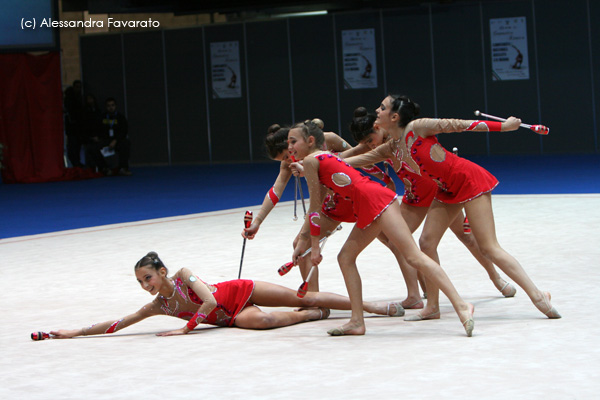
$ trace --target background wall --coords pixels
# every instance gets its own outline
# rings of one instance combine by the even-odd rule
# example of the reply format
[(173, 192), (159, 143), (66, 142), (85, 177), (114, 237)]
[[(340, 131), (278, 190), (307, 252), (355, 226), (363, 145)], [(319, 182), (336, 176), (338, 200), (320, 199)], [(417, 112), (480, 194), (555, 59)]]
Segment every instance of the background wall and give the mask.
[[(325, 129), (337, 132), (352, 142), (347, 127), (354, 108), (361, 105), (374, 110), (389, 92), (407, 94), (422, 106), (422, 116), (472, 119), (476, 109), (500, 116), (515, 115), (532, 124), (541, 123), (551, 128), (550, 136), (543, 137), (524, 130), (509, 134), (465, 133), (441, 136), (440, 140), (448, 147), (457, 146), (462, 154), (524, 154), (599, 153), (597, 120), (600, 83), (600, 28), (590, 22), (600, 20), (600, 3), (587, 0), (516, 0), (512, 1), (440, 4), (253, 22), (222, 24), (191, 28), (85, 35), (80, 37), (82, 76), (85, 91), (96, 95), (102, 104), (105, 97), (114, 96), (129, 119), (133, 164), (173, 164), (258, 161), (266, 159), (262, 143), (267, 127), (273, 123), (288, 124), (317, 116), (325, 121)], [(522, 16), (527, 20), (529, 80), (492, 81), (489, 19)], [(341, 31), (362, 28), (374, 29), (376, 37), (378, 87), (373, 89), (344, 89)], [(210, 42), (239, 41), (242, 98), (213, 98), (210, 85)]]

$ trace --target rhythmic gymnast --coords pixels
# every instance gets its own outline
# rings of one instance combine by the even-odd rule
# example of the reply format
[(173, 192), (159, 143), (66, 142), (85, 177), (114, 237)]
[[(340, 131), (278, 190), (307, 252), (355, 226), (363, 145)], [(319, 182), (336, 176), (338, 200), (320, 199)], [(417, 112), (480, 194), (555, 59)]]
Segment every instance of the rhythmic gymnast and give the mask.
[[(321, 238), (330, 234), (343, 222), (354, 223), (358, 220), (354, 213), (352, 202), (332, 192), (328, 191), (321, 207), (324, 218), (321, 224)], [(267, 148), (272, 159), (285, 159), (290, 162), (292, 161), (287, 152), (287, 133), (290, 128), (279, 128), (279, 125), (273, 125), (278, 129), (267, 137)], [(361, 143), (354, 147), (345, 142), (340, 143), (338, 134), (330, 132), (324, 132), (325, 140), (325, 147), (335, 152), (341, 148), (346, 150), (339, 152), (340, 158), (364, 153), (370, 150), (368, 145)], [(381, 169), (373, 165), (365, 165), (362, 170), (380, 180), (389, 188), (395, 191), (395, 185), (392, 179)], [(423, 304), (416, 286), (412, 292), (410, 286), (406, 299), (401, 302), (402, 308), (423, 308)], [(378, 239), (391, 250), (401, 266), (400, 262), (403, 258), (401, 252), (391, 244), (385, 235), (381, 233)], [(299, 262), (302, 278), (306, 280), (311, 267), (310, 258), (302, 258)], [(318, 274), (318, 269), (315, 269), (308, 284), (308, 291), (319, 291)], [(261, 211), (273, 204), (265, 198)], [(314, 119), (313, 121), (319, 128), (323, 128), (322, 120)], [(398, 309), (398, 317), (405, 311)], [(294, 248), (297, 243), (297, 236), (294, 242)], [(284, 165), (289, 169), (289, 164)], [(303, 176), (302, 172), (297, 174)], [(408, 267), (413, 271), (413, 267)], [(282, 132), (286, 133), (285, 137)]]
[[(399, 178), (403, 181), (405, 189), (400, 207), (404, 219), (413, 234), (424, 220), (438, 190), (438, 186), (435, 182), (412, 171), (407, 164), (397, 157), (399, 153), (394, 151), (394, 147), (389, 133), (374, 123), (377, 117), (368, 113), (364, 107), (359, 107), (354, 112), (354, 118), (350, 128), (353, 138), (359, 143), (364, 143), (374, 150), (366, 156), (345, 159), (349, 164), (356, 167), (386, 160), (394, 169)], [(494, 267), (493, 263), (482, 254), (473, 235), (465, 233), (463, 225), (464, 217), (461, 209), (459, 213), (450, 225), (450, 229), (467, 248), (485, 269), (490, 279), (498, 290), (506, 297), (513, 297), (516, 293), (516, 288), (501, 277)], [(418, 294), (417, 274), (416, 270), (407, 265), (404, 259), (400, 257), (399, 262), (403, 271), (409, 294), (409, 298), (420, 304), (422, 309), (423, 303), (420, 298), (410, 297), (411, 292)], [(420, 314), (405, 319), (419, 318)], [(380, 146), (383, 142), (387, 145)]]
[[(294, 160), (288, 155), (287, 146), (288, 127), (282, 127), (277, 124), (273, 124), (268, 129), (267, 135), (265, 139), (265, 144), (269, 157), (276, 161), (280, 161), (280, 171), (276, 179), (274, 184), (266, 194), (260, 209), (254, 218), (250, 227), (242, 229), (242, 236), (252, 240), (255, 237), (261, 225), (268, 215), (278, 202), (292, 175), (290, 165)], [(334, 132), (325, 132), (325, 141), (323, 145), (323, 149), (327, 149), (333, 152), (341, 152), (348, 150), (352, 147), (342, 138)], [(322, 128), (324, 123), (319, 119), (313, 119), (313, 122)]]
[[(242, 236), (251, 239), (255, 237), (261, 225), (278, 202), (292, 175), (290, 165), (293, 160), (288, 154), (287, 143), (289, 128), (274, 124), (268, 128), (265, 144), (269, 157), (274, 160), (280, 161), (280, 170), (274, 184), (265, 196), (260, 209), (249, 227), (243, 229)], [(327, 213), (332, 219), (331, 223), (323, 227), (323, 236), (329, 235), (342, 222), (355, 222), (356, 220), (352, 212), (351, 204), (347, 204), (330, 194), (323, 206)], [(362, 153), (369, 150), (367, 146), (358, 146), (354, 148), (334, 132), (324, 132), (325, 140), (323, 144), (323, 149), (349, 156)], [(299, 263), (302, 278), (306, 279), (311, 268), (310, 261), (307, 257)], [(378, 168), (371, 170), (372, 175), (393, 186), (393, 181)], [(309, 282), (308, 291), (319, 291), (318, 270), (316, 270)], [(323, 122), (318, 118), (311, 121), (323, 129)], [(292, 244), (296, 247), (297, 237)]]
[[(166, 336), (187, 334), (199, 324), (206, 324), (227, 327), (236, 327), (248, 329), (269, 329), (287, 326), (303, 322), (328, 318), (331, 309), (350, 310), (350, 300), (346, 297), (331, 293), (307, 293), (304, 298), (297, 297), (294, 290), (270, 283), (243, 279), (233, 280), (212, 285), (201, 281), (190, 269), (182, 268), (169, 278), (166, 267), (155, 252), (150, 252), (135, 264), (135, 275), (142, 288), (152, 295), (156, 295), (155, 299), (136, 312), (118, 320), (111, 320), (80, 329), (62, 329), (49, 332), (52, 337), (62, 339), (89, 335), (108, 334), (113, 333), (154, 315), (164, 315), (176, 317), (188, 321), (186, 325), (179, 329), (156, 334), (160, 336)], [(364, 302), (364, 310), (375, 314), (394, 316), (398, 302)], [(265, 313), (257, 306), (276, 307), (302, 307), (295, 311)]]
[[(513, 131), (519, 128), (521, 120), (512, 116), (503, 122), (472, 120), (416, 118), (419, 110), (418, 105), (405, 96), (390, 95), (385, 98), (378, 109), (375, 123), (392, 136), (392, 140), (388, 142), (397, 159), (406, 163), (414, 172), (435, 182), (439, 189), (428, 211), (420, 241), (421, 250), (439, 263), (437, 247), (444, 233), (464, 208), (473, 234), (481, 252), (527, 293), (536, 308), (549, 318), (560, 318), (560, 315), (550, 302), (551, 298), (550, 293), (539, 290), (517, 260), (500, 246), (497, 239), (491, 201), (491, 192), (498, 183), (497, 179), (485, 169), (444, 149), (438, 141), (436, 135), (442, 133), (469, 131)], [(414, 320), (435, 319), (440, 318), (438, 289), (427, 281), (427, 305)], [(369, 157), (365, 155), (362, 162), (371, 162)], [(351, 158), (347, 160), (351, 164), (356, 161)]]
[(296, 263), (301, 253), (302, 242), (311, 244), (311, 265), (318, 265), (322, 260), (319, 246), (320, 222), (324, 220), (321, 211), (321, 184), (326, 186), (344, 198), (350, 198), (357, 221), (338, 256), (338, 260), (346, 285), (352, 308), (352, 315), (350, 321), (342, 326), (328, 331), (329, 335), (361, 335), (366, 332), (363, 311), (361, 279), (356, 266), (356, 259), (365, 247), (382, 232), (386, 235), (392, 244), (402, 252), (410, 265), (423, 272), (430, 279), (436, 283), (451, 301), (465, 329), (467, 336), (471, 336), (474, 326), (473, 316), (474, 306), (463, 301), (441, 267), (419, 250), (402, 216), (396, 193), (369, 179), (330, 152), (320, 150), (325, 139), (322, 130), (312, 122), (296, 124), (289, 132), (288, 139), (289, 143), (288, 150), (289, 154), (298, 160), (303, 160), (304, 173), (307, 180), (310, 194), (310, 208), (299, 235), (299, 242), (293, 254), (293, 259)]

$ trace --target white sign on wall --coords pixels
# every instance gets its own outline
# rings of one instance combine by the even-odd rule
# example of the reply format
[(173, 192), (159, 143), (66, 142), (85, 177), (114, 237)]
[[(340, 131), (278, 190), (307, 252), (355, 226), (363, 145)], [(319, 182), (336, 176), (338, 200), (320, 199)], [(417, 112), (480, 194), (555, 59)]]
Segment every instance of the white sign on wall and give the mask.
[(526, 22), (526, 17), (515, 17), (509, 18), (490, 19), (491, 54), (492, 60), (492, 80), (510, 80), (529, 79), (529, 69), (527, 39)]
[(344, 88), (347, 89), (377, 88), (377, 66), (375, 40), (375, 33), (374, 29), (358, 29), (356, 30), (346, 30), (342, 31), (343, 65)]
[(215, 42), (210, 44), (211, 58), (211, 68), (212, 90), (213, 98), (238, 98), (242, 96), (240, 66), (239, 45), (239, 41), (231, 41), (227, 42)]

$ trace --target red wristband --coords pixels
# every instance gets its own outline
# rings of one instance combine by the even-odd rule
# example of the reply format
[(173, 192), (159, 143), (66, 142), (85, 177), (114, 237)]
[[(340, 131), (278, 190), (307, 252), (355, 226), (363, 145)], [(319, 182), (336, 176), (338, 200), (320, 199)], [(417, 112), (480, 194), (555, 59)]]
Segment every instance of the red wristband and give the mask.
[(105, 332), (106, 334), (110, 334), (115, 332), (119, 323), (122, 322), (123, 319), (116, 321), (112, 324), (111, 325)]
[(269, 197), (272, 202), (273, 205), (275, 206), (279, 200), (279, 198), (275, 192), (274, 189), (274, 187), (273, 187), (269, 190), (268, 195)]
[(320, 225), (317, 224), (314, 220), (314, 218), (318, 218), (319, 217), (319, 213), (317, 212), (313, 212), (309, 214), (310, 230), (310, 235), (313, 236), (320, 236), (320, 232), (321, 230)]
[(468, 131), (472, 131), (476, 129), (478, 127), (485, 124), (487, 132), (488, 131), (501, 131), (502, 123), (498, 121), (486, 121), (476, 120), (465, 130)]
[[(188, 329), (192, 330), (201, 322), (207, 318), (206, 314), (196, 312), (190, 319), (187, 324)], [(197, 320), (201, 319), (200, 320), (200, 321)]]

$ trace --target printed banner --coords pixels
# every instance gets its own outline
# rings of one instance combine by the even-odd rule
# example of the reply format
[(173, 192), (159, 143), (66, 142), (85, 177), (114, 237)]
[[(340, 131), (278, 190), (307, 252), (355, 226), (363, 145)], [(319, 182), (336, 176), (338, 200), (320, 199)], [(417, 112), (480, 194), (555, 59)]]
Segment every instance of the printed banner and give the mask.
[(228, 42), (215, 42), (210, 44), (211, 58), (211, 67), (212, 89), (213, 98), (238, 98), (242, 96), (240, 67), (239, 44), (238, 40)]
[(490, 19), (491, 54), (492, 60), (492, 80), (510, 80), (529, 79), (529, 69), (527, 40), (526, 21), (526, 17), (515, 17), (511, 18)]
[(377, 88), (377, 66), (375, 40), (375, 29), (360, 29), (356, 30), (342, 30), (343, 72), (345, 89)]

